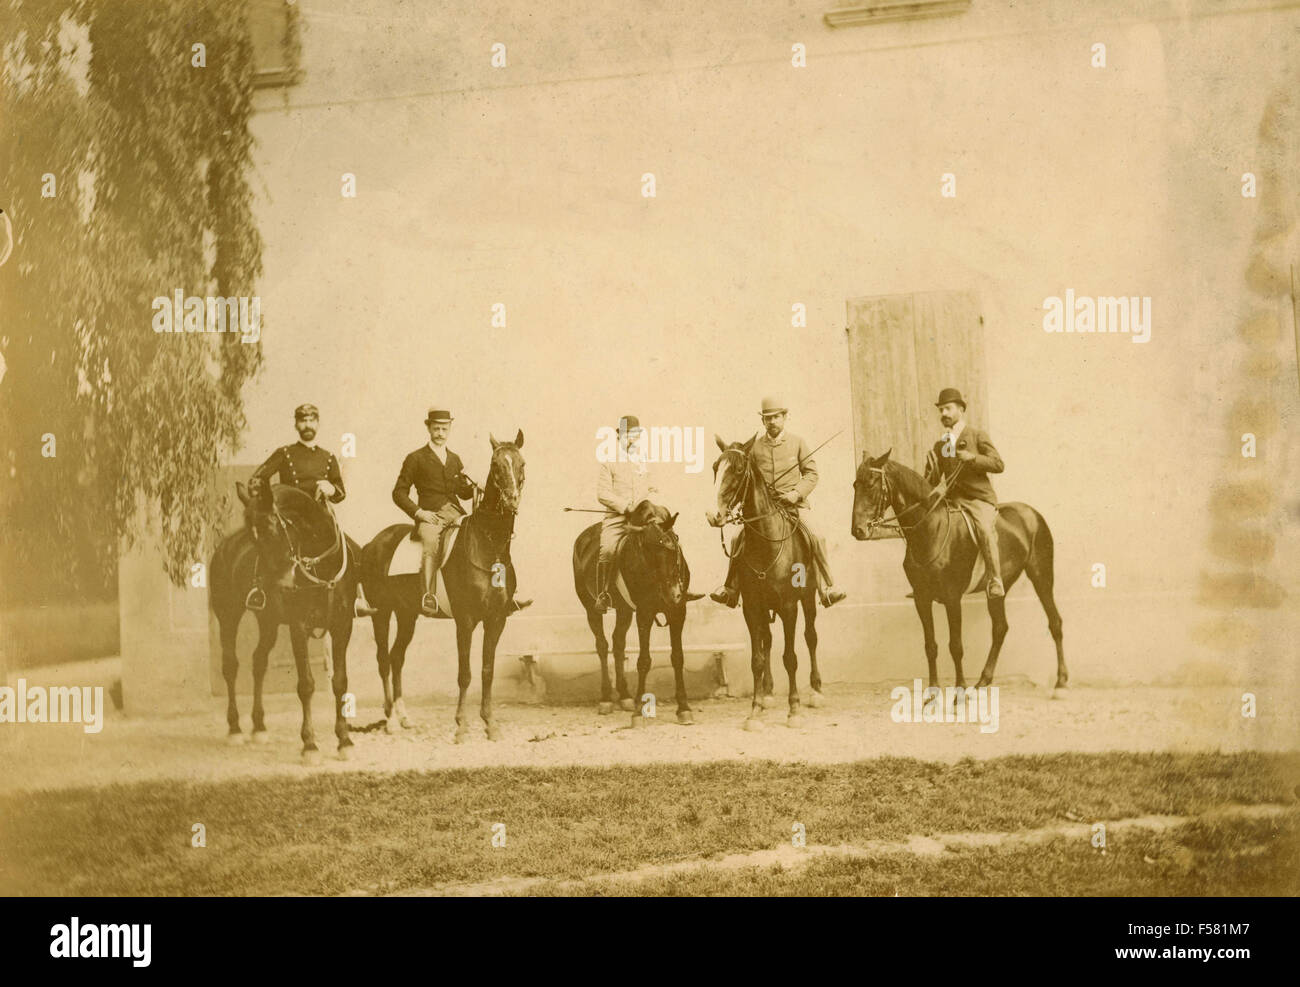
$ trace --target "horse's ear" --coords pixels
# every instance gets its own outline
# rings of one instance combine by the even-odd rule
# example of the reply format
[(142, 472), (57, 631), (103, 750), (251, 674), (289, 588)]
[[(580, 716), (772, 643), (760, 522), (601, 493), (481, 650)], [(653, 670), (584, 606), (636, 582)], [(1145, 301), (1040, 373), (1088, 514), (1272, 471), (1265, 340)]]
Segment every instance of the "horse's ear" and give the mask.
[(719, 449), (724, 452), (727, 451), (727, 445), (715, 432), (715, 441)]
[(240, 501), (246, 506), (247, 506), (250, 500), (250, 495), (248, 489), (244, 483), (236, 481), (236, 487), (237, 495)]
[(500, 443), (489, 433), (489, 438), (491, 446), (494, 451), (499, 447)]
[(747, 454), (751, 451), (755, 441), (756, 441), (757, 435), (753, 435), (748, 441), (743, 444), (742, 448)]
[(524, 441), (524, 437), (521, 429), (517, 431), (515, 443), (516, 448), (522, 448)]
[(666, 528), (671, 530), (673, 527), (675, 522), (679, 516), (679, 512), (671, 515), (665, 524)]
[(890, 455), (892, 451), (892, 447), (880, 456), (872, 460), (871, 459), (871, 464), (876, 467), (880, 467), (889, 460)]

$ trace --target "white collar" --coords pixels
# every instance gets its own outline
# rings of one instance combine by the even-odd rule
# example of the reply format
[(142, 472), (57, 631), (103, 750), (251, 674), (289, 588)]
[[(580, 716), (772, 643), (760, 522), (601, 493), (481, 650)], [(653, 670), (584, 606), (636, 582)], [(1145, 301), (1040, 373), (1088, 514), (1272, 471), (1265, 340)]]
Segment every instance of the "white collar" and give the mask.
[(965, 425), (965, 420), (961, 419), (950, 429), (947, 430), (947, 433), (952, 435), (954, 442), (958, 438), (964, 429)]
[(444, 443), (441, 453), (436, 445), (430, 440), (427, 444), (428, 448), (433, 451), (435, 455), (440, 461), (445, 463), (446, 457), (446, 446)]

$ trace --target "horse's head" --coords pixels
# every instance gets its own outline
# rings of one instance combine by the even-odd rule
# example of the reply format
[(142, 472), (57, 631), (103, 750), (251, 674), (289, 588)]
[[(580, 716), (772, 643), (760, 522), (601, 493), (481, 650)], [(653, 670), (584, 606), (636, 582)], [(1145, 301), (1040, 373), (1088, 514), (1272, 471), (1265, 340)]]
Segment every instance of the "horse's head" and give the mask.
[(713, 464), (716, 510), (706, 512), (706, 520), (712, 527), (721, 527), (730, 515), (742, 512), (745, 499), (751, 487), (752, 465), (751, 452), (755, 437), (744, 443), (725, 443), (717, 434), (714, 439), (722, 453)]
[(251, 478), (246, 488), (241, 482), (236, 484), (237, 493), (244, 506), (244, 523), (254, 542), (263, 570), (278, 577), (293, 567), (293, 551), (285, 519), (277, 509), (271, 485), (266, 479)]
[(865, 453), (857, 471), (854, 483), (854, 498), (852, 514), (851, 533), (856, 540), (866, 540), (872, 528), (882, 521), (890, 503), (890, 493), (886, 470), (890, 462), (891, 449), (873, 460)]
[(524, 439), (522, 431), (518, 430), (514, 442), (498, 442), (490, 434), (489, 438), (493, 450), (486, 487), (494, 490), (503, 511), (510, 514), (517, 514), (525, 480), (525, 462), (520, 452)]
[(674, 527), (678, 514), (669, 514), (665, 508), (643, 501), (633, 512), (627, 526), (628, 533), (638, 537), (650, 583), (658, 589), (664, 602), (673, 607), (681, 606), (687, 599), (687, 577), (684, 559)]

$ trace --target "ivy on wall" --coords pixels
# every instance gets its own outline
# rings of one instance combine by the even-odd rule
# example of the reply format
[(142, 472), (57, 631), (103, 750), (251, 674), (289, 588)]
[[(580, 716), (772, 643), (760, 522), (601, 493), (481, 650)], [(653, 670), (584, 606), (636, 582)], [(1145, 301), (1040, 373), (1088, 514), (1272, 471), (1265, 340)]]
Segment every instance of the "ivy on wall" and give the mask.
[(216, 467), (236, 446), (246, 424), (241, 389), (261, 366), (261, 346), (234, 333), (155, 333), (153, 300), (182, 291), (185, 296), (254, 296), (261, 271), (262, 243), (252, 216), (250, 117), (254, 67), (245, 0), (0, 0), (0, 205), (13, 221), (14, 250), (0, 271), (0, 447), (0, 602), (8, 604), (113, 594), (117, 552), (151, 527), (160, 535), (168, 574), (179, 585), (209, 549), (213, 526), (224, 517), (224, 496), (211, 485)]

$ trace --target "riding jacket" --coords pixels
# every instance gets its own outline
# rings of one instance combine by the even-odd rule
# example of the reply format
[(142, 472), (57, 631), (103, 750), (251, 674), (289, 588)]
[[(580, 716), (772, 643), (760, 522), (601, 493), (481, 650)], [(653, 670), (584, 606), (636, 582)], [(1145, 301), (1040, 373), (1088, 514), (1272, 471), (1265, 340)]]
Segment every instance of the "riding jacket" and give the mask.
[(806, 443), (802, 438), (785, 430), (774, 441), (764, 432), (758, 435), (752, 447), (752, 454), (764, 479), (770, 484), (775, 483), (775, 490), (779, 495), (793, 490), (798, 493), (800, 506), (807, 506), (806, 499), (818, 483), (819, 475)]
[[(414, 520), (417, 509), (436, 511), (450, 503), (459, 513), (465, 513), (458, 500), (473, 497), (473, 484), (463, 471), (463, 464), (457, 455), (449, 450), (445, 450), (445, 462), (440, 460), (429, 446), (425, 444), (405, 457), (392, 493), (393, 502)], [(412, 485), (416, 490), (418, 502), (412, 500), (409, 494)]]
[[(949, 455), (945, 455), (946, 436), (937, 441), (927, 458), (926, 479), (933, 485), (937, 485), (941, 477), (951, 476), (961, 465), (961, 471), (946, 494), (950, 500), (978, 500), (997, 505), (997, 498), (988, 475), (1000, 473), (1005, 469), (1003, 461), (986, 432), (962, 422), (960, 428), (956, 430), (956, 441)], [(975, 459), (963, 463), (954, 453), (967, 450), (975, 452)]]
[(253, 478), (268, 481), (278, 473), (279, 482), (294, 486), (314, 497), (316, 493), (316, 483), (320, 480), (327, 480), (335, 487), (335, 493), (328, 498), (333, 504), (343, 501), (346, 495), (338, 462), (333, 454), (317, 446), (309, 446), (299, 442), (279, 448), (251, 474)]

